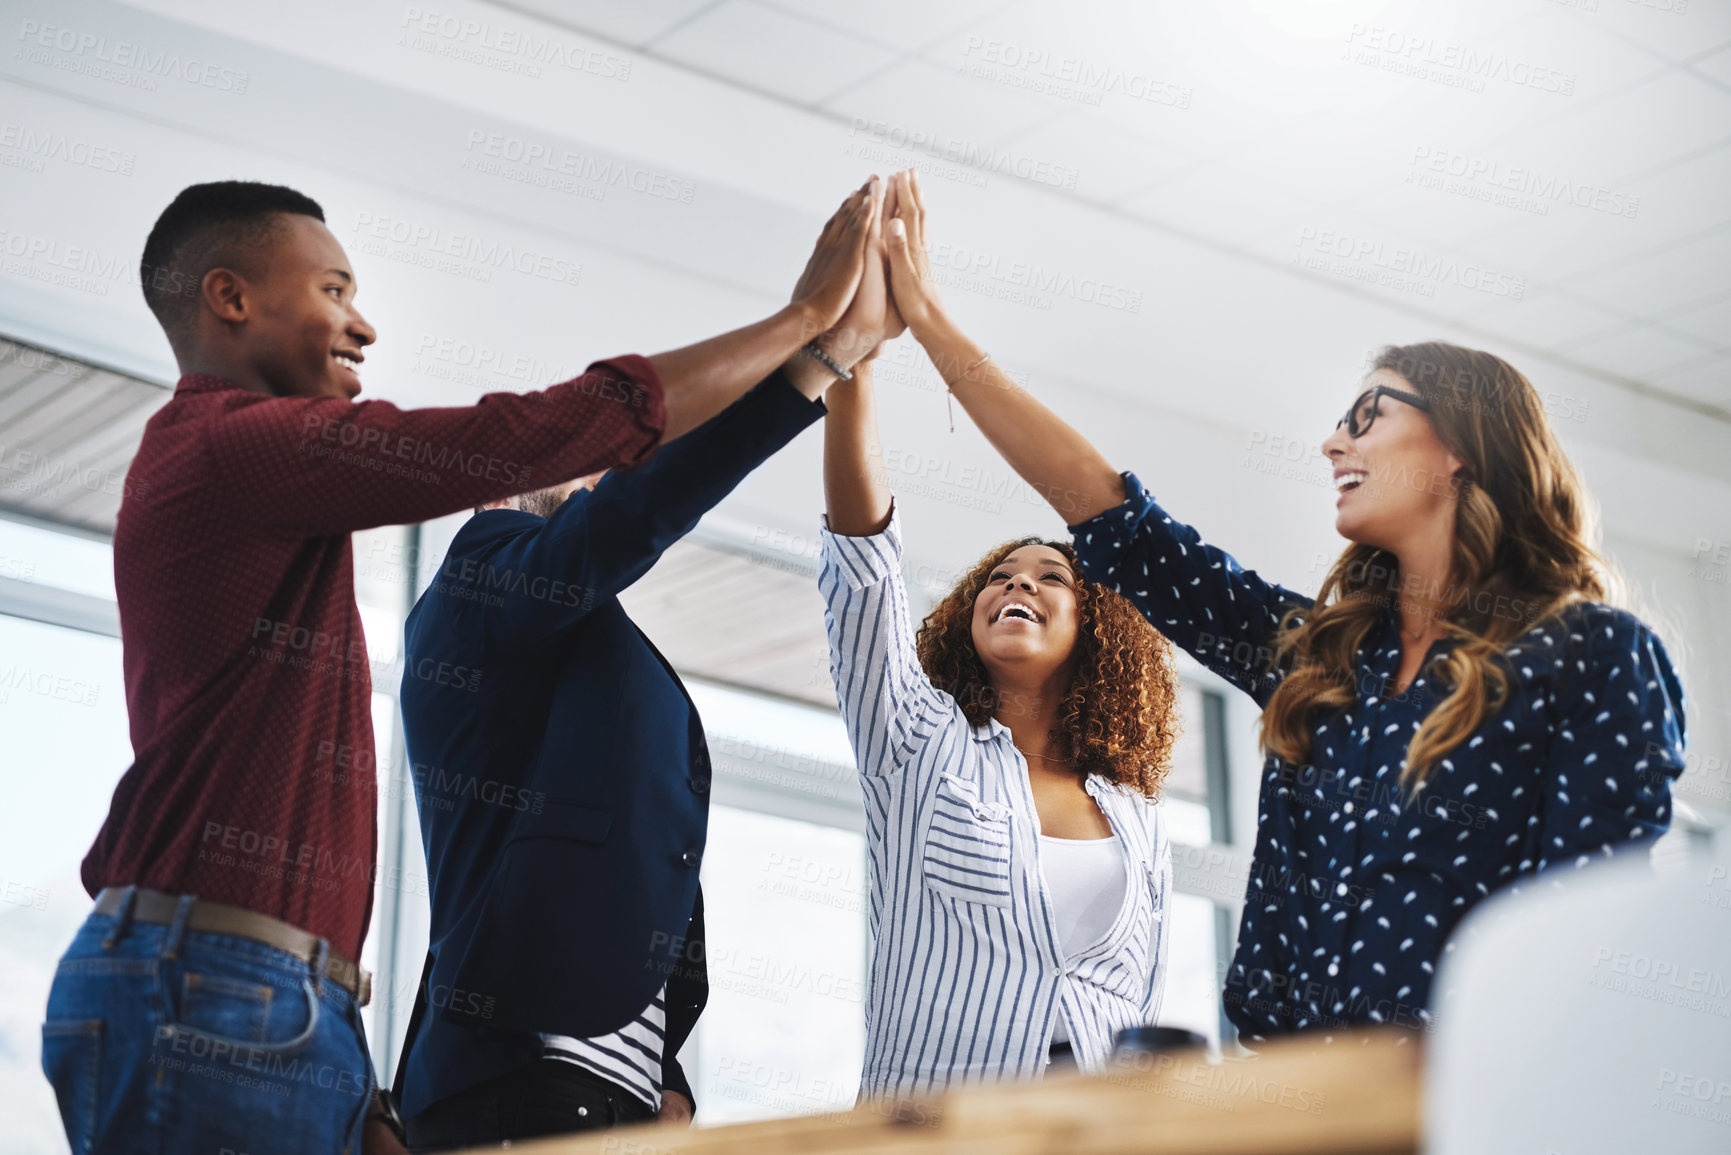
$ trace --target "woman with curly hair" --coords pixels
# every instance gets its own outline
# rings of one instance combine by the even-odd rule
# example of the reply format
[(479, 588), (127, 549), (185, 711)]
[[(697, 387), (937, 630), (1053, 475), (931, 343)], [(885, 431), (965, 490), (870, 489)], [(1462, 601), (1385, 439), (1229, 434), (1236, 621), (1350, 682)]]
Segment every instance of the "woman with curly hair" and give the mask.
[(930, 277), (917, 181), (907, 172), (892, 180), (898, 209), (887, 239), (894, 303), (961, 403), (1011, 466), (1066, 517), (1085, 573), (1128, 596), (1167, 637), (1252, 696), (1262, 708), (1263, 770), (1257, 843), (1224, 1003), (1246, 1038), (1374, 1022), (1424, 1025), (1435, 965), (1460, 917), (1492, 891), (1556, 864), (1576, 865), (1645, 847), (1670, 825), (1670, 782), (1683, 770), (1683, 693), (1661, 641), (1636, 617), (1605, 604), (1611, 575), (1588, 541), (1587, 497), (1528, 380), (1499, 357), (1437, 341), (1383, 350), (1323, 450), (1334, 468), (1337, 531), (1350, 542), (1313, 599), (1266, 581), (1165, 513), (1132, 473), (1119, 474), (1091, 444), (998, 370), (946, 315)]
[(879, 472), (868, 360), (826, 395), (824, 479), (828, 512), (820, 572), (834, 680), (861, 776), (867, 819), (872, 939), (862, 1093), (909, 1092), (1040, 1074), (1054, 1052), (1091, 1071), (1104, 1065), (1116, 1030), (1155, 1022), (1165, 981), (1171, 860), (1161, 809), (1154, 804), (1176, 736), (1177, 685), (1171, 648), (1123, 596), (1083, 578), (1071, 545), (1026, 538), (991, 549), (913, 632), (902, 574), (901, 523)]

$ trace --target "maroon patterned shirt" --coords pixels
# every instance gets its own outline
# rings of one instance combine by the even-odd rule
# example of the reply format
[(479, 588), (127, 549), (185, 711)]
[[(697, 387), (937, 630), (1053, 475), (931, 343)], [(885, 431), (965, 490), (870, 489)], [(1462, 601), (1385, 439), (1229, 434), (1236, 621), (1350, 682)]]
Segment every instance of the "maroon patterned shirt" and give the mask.
[[(332, 947), (357, 961), (371, 913), (377, 837), (370, 671), (356, 599), (350, 533), (365, 528), (422, 521), (603, 469), (629, 467), (652, 453), (666, 421), (660, 381), (647, 359), (629, 356), (596, 364), (576, 379), (534, 394), (489, 394), (473, 407), (403, 410), (387, 402), (267, 396), (210, 376), (188, 375), (146, 426), (117, 519), (114, 561), (134, 762), (115, 789), (110, 812), (81, 868), (87, 890), (131, 884), (233, 904), (276, 917), (330, 940)], [(428, 671), (449, 682), (486, 676), (485, 670)]]

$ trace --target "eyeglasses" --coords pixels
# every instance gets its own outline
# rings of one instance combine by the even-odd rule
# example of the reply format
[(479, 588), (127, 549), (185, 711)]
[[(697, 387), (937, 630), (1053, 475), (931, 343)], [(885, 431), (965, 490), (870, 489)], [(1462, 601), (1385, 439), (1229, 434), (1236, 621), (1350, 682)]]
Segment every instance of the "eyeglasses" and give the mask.
[(1337, 429), (1345, 427), (1353, 439), (1361, 437), (1369, 430), (1379, 413), (1378, 400), (1384, 396), (1395, 398), (1428, 413), (1430, 409), (1430, 403), (1419, 395), (1379, 385), (1362, 393), (1346, 414), (1337, 424)]

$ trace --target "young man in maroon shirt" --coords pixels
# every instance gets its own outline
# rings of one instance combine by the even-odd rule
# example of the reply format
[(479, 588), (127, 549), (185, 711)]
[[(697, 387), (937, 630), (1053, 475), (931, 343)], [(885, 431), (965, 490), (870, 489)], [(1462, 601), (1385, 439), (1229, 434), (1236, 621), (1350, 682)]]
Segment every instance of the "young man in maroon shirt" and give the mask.
[(357, 1151), (396, 1149), (390, 1130), (377, 1118), (376, 1089), (359, 1018), (371, 981), (356, 965), (372, 906), (376, 794), (314, 772), (322, 749), (373, 750), (370, 676), (354, 587), (350, 533), (375, 526), (417, 522), (608, 468), (627, 468), (723, 409), (842, 317), (864, 270), (867, 227), (882, 194), (877, 181), (848, 198), (826, 226), (788, 306), (761, 322), (673, 352), (600, 361), (578, 378), (533, 394), (490, 394), (472, 407), (404, 410), (384, 401), (360, 401), (359, 366), (377, 334), (355, 308), (356, 277), (316, 203), (291, 189), (242, 181), (191, 186), (157, 220), (140, 269), (147, 302), (165, 329), (183, 375), (171, 400), (147, 423), (118, 518), (113, 550), (134, 763), (117, 786), (110, 812), (82, 868), (97, 905), (63, 959), (50, 995), (42, 1056), (74, 1151)]

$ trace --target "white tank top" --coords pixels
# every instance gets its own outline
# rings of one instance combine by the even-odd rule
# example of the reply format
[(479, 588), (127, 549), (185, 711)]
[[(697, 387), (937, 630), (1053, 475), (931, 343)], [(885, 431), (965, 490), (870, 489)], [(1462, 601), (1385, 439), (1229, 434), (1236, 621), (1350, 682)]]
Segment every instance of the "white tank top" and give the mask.
[[(1053, 906), (1060, 947), (1067, 958), (1081, 953), (1106, 938), (1122, 907), (1128, 887), (1123, 853), (1118, 837), (1077, 840), (1040, 835), (1041, 864)], [(1052, 1042), (1068, 1041), (1067, 1025), (1060, 1013)]]

